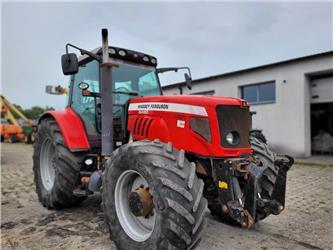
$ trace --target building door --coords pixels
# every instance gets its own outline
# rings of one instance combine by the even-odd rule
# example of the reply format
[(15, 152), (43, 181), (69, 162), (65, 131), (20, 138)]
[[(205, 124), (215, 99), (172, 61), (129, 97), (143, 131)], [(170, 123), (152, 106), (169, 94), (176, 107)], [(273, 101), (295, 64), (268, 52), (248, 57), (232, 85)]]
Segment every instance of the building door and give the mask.
[(333, 76), (325, 77), (313, 78), (311, 81), (311, 136), (312, 154), (333, 154)]

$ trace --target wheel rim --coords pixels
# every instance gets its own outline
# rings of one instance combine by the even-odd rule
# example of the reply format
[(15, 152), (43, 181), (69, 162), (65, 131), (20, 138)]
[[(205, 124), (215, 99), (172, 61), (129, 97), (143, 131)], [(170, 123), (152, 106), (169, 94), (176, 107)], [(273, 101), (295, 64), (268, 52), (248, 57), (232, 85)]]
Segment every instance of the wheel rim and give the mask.
[(42, 182), (44, 187), (47, 191), (51, 190), (54, 184), (55, 176), (55, 148), (52, 142), (49, 138), (48, 138), (44, 140), (44, 141), (41, 148), (40, 163), (40, 170)]
[(117, 181), (115, 191), (115, 202), (116, 212), (120, 223), (123, 229), (129, 237), (138, 242), (146, 241), (151, 235), (154, 229), (156, 218), (156, 214), (153, 208), (153, 215), (148, 218), (144, 218), (143, 216), (138, 217), (133, 214), (130, 209), (129, 205), (128, 198), (131, 192), (132, 192), (141, 185), (148, 187), (148, 183), (145, 178), (136, 171), (132, 170), (128, 170), (123, 172)]

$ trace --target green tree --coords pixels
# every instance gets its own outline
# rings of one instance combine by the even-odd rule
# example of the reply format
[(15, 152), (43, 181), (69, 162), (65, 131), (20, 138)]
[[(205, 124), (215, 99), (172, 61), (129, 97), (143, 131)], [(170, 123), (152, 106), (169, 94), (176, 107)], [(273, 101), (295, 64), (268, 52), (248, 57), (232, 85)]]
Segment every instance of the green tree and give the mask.
[[(45, 108), (38, 106), (34, 106), (28, 109), (23, 109), (20, 105), (14, 104), (13, 105), (20, 111), (29, 119), (37, 119), (45, 112), (49, 110), (54, 110), (54, 108), (52, 107), (46, 106)], [(14, 116), (15, 118), (19, 118), (19, 117), (15, 112)]]

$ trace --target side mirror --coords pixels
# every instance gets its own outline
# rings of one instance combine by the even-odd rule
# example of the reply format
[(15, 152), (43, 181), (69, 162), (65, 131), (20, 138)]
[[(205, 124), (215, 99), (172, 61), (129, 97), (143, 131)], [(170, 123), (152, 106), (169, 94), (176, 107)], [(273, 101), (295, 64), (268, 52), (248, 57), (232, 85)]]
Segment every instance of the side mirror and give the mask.
[(61, 59), (62, 65), (63, 74), (66, 75), (72, 75), (77, 73), (78, 71), (78, 59), (76, 54), (74, 53), (70, 53), (62, 55)]
[(185, 78), (185, 82), (188, 89), (191, 90), (192, 88), (192, 80), (190, 76), (186, 73), (184, 74)]

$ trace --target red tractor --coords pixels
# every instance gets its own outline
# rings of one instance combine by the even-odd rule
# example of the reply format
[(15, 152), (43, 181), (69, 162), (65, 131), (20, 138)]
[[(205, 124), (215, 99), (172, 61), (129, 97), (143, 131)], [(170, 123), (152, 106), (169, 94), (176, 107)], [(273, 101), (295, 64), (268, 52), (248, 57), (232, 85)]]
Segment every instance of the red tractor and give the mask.
[[(47, 208), (56, 209), (77, 205), (95, 192), (101, 192), (102, 206), (110, 236), (119, 249), (193, 249), (200, 240), (206, 213), (209, 209), (212, 214), (249, 228), (256, 222), (272, 214), (279, 214), (284, 208), (286, 175), (293, 162), (292, 157), (278, 156), (269, 149), (266, 144), (250, 135), (251, 119), (248, 102), (237, 98), (197, 96), (163, 96), (157, 74), (169, 71), (176, 71), (183, 68), (156, 68), (157, 62), (155, 57), (135, 51), (108, 46), (107, 30), (102, 29), (102, 47), (90, 52), (70, 44), (66, 44), (66, 53), (62, 57), (62, 66), (64, 75), (71, 75), (68, 106), (64, 111), (48, 111), (40, 119), (34, 146), (33, 166), (37, 194), (41, 203)], [(68, 46), (78, 49), (83, 55), (78, 59), (75, 53), (68, 53)], [(191, 83), (190, 70), (185, 75), (187, 86)]]

